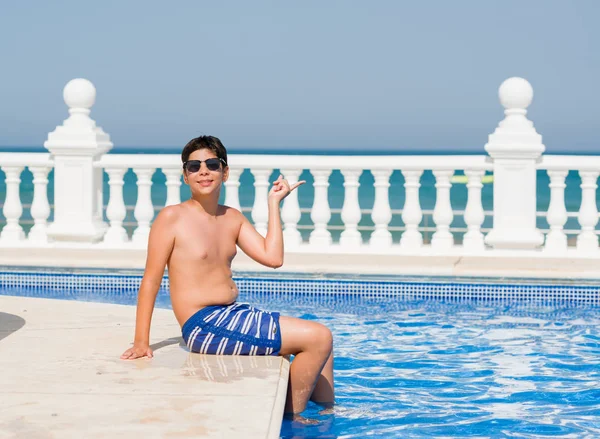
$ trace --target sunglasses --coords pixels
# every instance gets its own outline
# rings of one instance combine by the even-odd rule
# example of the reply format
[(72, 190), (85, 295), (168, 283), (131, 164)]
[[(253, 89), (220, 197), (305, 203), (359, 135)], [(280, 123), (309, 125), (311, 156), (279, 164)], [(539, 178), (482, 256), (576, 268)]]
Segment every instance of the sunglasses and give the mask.
[(220, 169), (222, 162), (226, 167), (227, 163), (223, 159), (219, 158), (210, 158), (204, 161), (198, 160), (190, 160), (183, 163), (183, 168), (189, 173), (195, 173), (199, 171), (201, 167), (201, 163), (204, 162), (206, 166), (209, 171), (216, 171)]

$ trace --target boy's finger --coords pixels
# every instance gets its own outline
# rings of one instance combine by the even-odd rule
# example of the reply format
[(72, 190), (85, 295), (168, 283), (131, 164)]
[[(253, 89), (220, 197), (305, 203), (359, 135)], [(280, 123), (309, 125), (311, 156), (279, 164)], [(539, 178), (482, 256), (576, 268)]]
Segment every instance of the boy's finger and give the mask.
[(301, 185), (306, 183), (306, 181), (300, 181), (291, 186), (290, 191), (295, 189)]

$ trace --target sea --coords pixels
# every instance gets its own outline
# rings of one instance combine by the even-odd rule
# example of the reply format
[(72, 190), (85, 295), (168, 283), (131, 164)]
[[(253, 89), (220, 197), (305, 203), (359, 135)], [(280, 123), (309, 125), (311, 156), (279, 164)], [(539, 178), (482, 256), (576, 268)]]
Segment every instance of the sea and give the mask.
[[(432, 215), (436, 200), (435, 179), (431, 171), (425, 171), (422, 177), (419, 195), (423, 216), (420, 228), (427, 243), (435, 229)], [(328, 199), (332, 214), (329, 227), (335, 242), (343, 229), (341, 214), (344, 198), (343, 177), (339, 171), (332, 171), (329, 182)], [(398, 242), (404, 225), (401, 218), (401, 210), (404, 204), (404, 180), (400, 170), (395, 170), (390, 179), (389, 198), (393, 216), (389, 225), (394, 241)], [(569, 218), (564, 227), (568, 234), (575, 235), (579, 229), (576, 216), (581, 204), (580, 177), (576, 171), (570, 171), (566, 179), (565, 200)], [(366, 170), (360, 178), (359, 204), (363, 213), (359, 226), (365, 241), (373, 229), (370, 211), (374, 202), (374, 177)], [(278, 149), (239, 148), (228, 150), (228, 154), (278, 154), (297, 155), (308, 154), (324, 156), (365, 155), (365, 151), (352, 151), (319, 149)], [(298, 226), (305, 240), (314, 226), (309, 215), (314, 195), (312, 175), (306, 169), (300, 178), (308, 182), (297, 190), (302, 215)], [(453, 183), (451, 190), (451, 205), (455, 213), (451, 228), (459, 241), (466, 228), (462, 214), (467, 204), (467, 189), (465, 183)], [(550, 202), (549, 177), (545, 171), (537, 171), (537, 195), (538, 227), (543, 230), (549, 229), (545, 216)], [(137, 196), (136, 175), (130, 170), (125, 174), (124, 199), (127, 209), (125, 225), (130, 234), (135, 227), (134, 209)], [(21, 201), (24, 207), (21, 222), (26, 232), (33, 223), (29, 210), (33, 197), (33, 175), (26, 169), (22, 174), (20, 190)], [(239, 198), (243, 213), (250, 219), (254, 196), (253, 176), (247, 169), (240, 177)], [(181, 147), (115, 147), (109, 153), (114, 154), (180, 154)], [(153, 177), (152, 200), (156, 215), (166, 202), (166, 177), (158, 170)], [(369, 150), (368, 155), (478, 155), (485, 152), (453, 150), (423, 152), (419, 150), (397, 152)], [(484, 232), (492, 227), (493, 185), (488, 183), (482, 187), (482, 204), (487, 217), (481, 227)], [(47, 152), (43, 147), (6, 147), (0, 147), (0, 152)], [(4, 173), (0, 169), (0, 209), (4, 202), (6, 190)], [(53, 171), (49, 175), (48, 195), (50, 204), (53, 204)], [(105, 206), (108, 202), (108, 177), (105, 173), (103, 192)], [(189, 198), (190, 192), (186, 184), (181, 184), (181, 201)], [(269, 180), (274, 181), (280, 173), (275, 168)], [(0, 211), (0, 226), (6, 221)], [(221, 194), (221, 203), (225, 200), (225, 187)], [(465, 174), (459, 170), (456, 175)], [(600, 194), (598, 190), (597, 203)]]

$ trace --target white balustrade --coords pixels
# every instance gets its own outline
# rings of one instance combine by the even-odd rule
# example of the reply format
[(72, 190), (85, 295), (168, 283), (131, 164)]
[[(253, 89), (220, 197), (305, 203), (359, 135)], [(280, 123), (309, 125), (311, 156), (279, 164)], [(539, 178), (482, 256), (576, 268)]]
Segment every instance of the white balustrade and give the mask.
[(240, 183), (239, 179), (243, 170), (230, 167), (229, 168), (229, 173), (227, 181), (224, 183), (225, 187), (225, 200), (224, 204), (237, 210), (241, 210), (239, 199), (239, 191)]
[(598, 221), (598, 211), (596, 203), (596, 198), (597, 180), (600, 173), (596, 171), (580, 171), (579, 174), (581, 178), (582, 199), (578, 219), (581, 226), (581, 232), (577, 238), (577, 249), (584, 252), (596, 252), (598, 249), (598, 238), (595, 232), (595, 228)]
[(151, 197), (151, 187), (152, 183), (151, 178), (157, 168), (132, 168), (137, 177), (138, 196), (134, 211), (134, 215), (138, 225), (133, 234), (132, 240), (135, 245), (146, 245), (147, 243), (150, 230), (150, 224), (154, 216), (154, 210)]
[(48, 175), (51, 169), (49, 166), (30, 166), (29, 168), (33, 175), (34, 193), (30, 212), (34, 221), (34, 225), (29, 232), (28, 237), (29, 242), (39, 244), (47, 243), (48, 239), (47, 234), (47, 220), (50, 214), (50, 206), (48, 200)]
[(21, 180), (20, 176), (23, 170), (23, 166), (2, 166), (2, 170), (5, 172), (6, 194), (3, 209), (3, 214), (6, 219), (6, 224), (2, 229), (0, 236), (1, 243), (17, 243), (25, 239), (25, 235), (23, 229), (18, 222), (23, 212), (19, 189)]
[(464, 219), (468, 229), (463, 238), (463, 244), (464, 248), (473, 251), (479, 251), (485, 248), (483, 233), (481, 231), (481, 226), (485, 219), (485, 214), (482, 206), (481, 193), (483, 185), (481, 180), (485, 174), (485, 170), (465, 170), (465, 174), (468, 179), (467, 183), (468, 195), (467, 204), (464, 215)]
[(347, 248), (359, 248), (362, 244), (362, 236), (358, 229), (358, 225), (362, 217), (362, 214), (360, 209), (358, 192), (359, 190), (359, 179), (363, 170), (355, 169), (342, 169), (341, 172), (344, 178), (344, 199), (341, 216), (344, 225), (344, 229), (341, 234), (340, 239), (340, 245)]
[(447, 170), (434, 170), (433, 173), (436, 179), (436, 202), (433, 215), (433, 219), (436, 225), (436, 231), (432, 237), (432, 247), (437, 250), (445, 250), (451, 248), (454, 244), (453, 236), (450, 232), (449, 229), (453, 219), (453, 215), (450, 198), (450, 190), (451, 186), (450, 179), (455, 171)]
[(105, 168), (109, 178), (109, 198), (106, 213), (110, 225), (104, 237), (103, 242), (107, 244), (114, 244), (118, 245), (128, 241), (127, 231), (123, 226), (123, 222), (126, 216), (126, 207), (124, 201), (123, 187), (124, 185), (124, 176), (127, 170), (125, 167), (118, 167), (116, 168)]
[(563, 230), (563, 228), (568, 218), (565, 203), (565, 181), (568, 171), (566, 170), (549, 170), (548, 174), (550, 178), (550, 203), (547, 214), (547, 220), (550, 227), (550, 231), (546, 237), (544, 250), (550, 252), (561, 252), (567, 249), (567, 237)]
[(327, 246), (331, 245), (332, 241), (331, 233), (327, 229), (327, 225), (331, 218), (331, 211), (328, 199), (328, 190), (329, 184), (328, 180), (332, 170), (324, 169), (322, 170), (315, 170), (311, 171), (314, 178), (314, 200), (311, 212), (311, 219), (314, 224), (314, 229), (311, 233), (309, 239), (309, 244), (317, 246)]
[(392, 214), (389, 199), (389, 179), (392, 173), (391, 169), (371, 170), (375, 180), (374, 184), (375, 188), (375, 198), (371, 217), (376, 228), (371, 235), (369, 245), (374, 248), (386, 248), (391, 246), (392, 242), (392, 237), (391, 233), (388, 229), (388, 225), (392, 218)]
[[(393, 170), (399, 170), (404, 176), (405, 202), (401, 213), (405, 228), (400, 240), (399, 254), (425, 255), (443, 251), (459, 256), (482, 252), (492, 255), (520, 254), (547, 258), (575, 256), (574, 261), (600, 257), (598, 235), (597, 181), (600, 175), (600, 157), (561, 156), (545, 155), (542, 139), (525, 115), (534, 95), (531, 86), (523, 78), (511, 78), (500, 85), (499, 94), (505, 117), (490, 136), (485, 148), (489, 156), (339, 156), (230, 154), (229, 179), (224, 184), (226, 204), (240, 210), (240, 177), (246, 168), (254, 175), (255, 198), (250, 215), (258, 232), (265, 237), (267, 231), (269, 179), (273, 169), (280, 169), (290, 183), (297, 182), (304, 169), (314, 175), (314, 195), (310, 216), (314, 225), (307, 246), (302, 241), (302, 212), (298, 200), (305, 188), (301, 187), (286, 197), (281, 211), (286, 249), (303, 253), (355, 253), (359, 250), (369, 254), (391, 254), (394, 249), (391, 230), (390, 180)], [(109, 137), (89, 116), (97, 94), (90, 81), (75, 79), (64, 88), (64, 99), (69, 109), (69, 117), (49, 135), (44, 145), (52, 154), (0, 153), (0, 167), (5, 174), (6, 194), (2, 208), (6, 223), (0, 232), (0, 247), (16, 246), (96, 249), (99, 241), (117, 247), (145, 248), (155, 210), (152, 201), (152, 175), (158, 167), (166, 176), (166, 206), (181, 203), (181, 162), (178, 154), (105, 154), (113, 147)], [(462, 246), (455, 246), (452, 225), (455, 214), (451, 200), (451, 177), (456, 169), (465, 169), (468, 197), (464, 218), (467, 227)], [(420, 226), (423, 216), (419, 198), (420, 181), (425, 169), (433, 171), (437, 193), (433, 217), (436, 228), (430, 246), (424, 246)], [(578, 217), (581, 228), (575, 248), (569, 248), (567, 239), (574, 231), (565, 229), (569, 215), (566, 206), (566, 179), (571, 169), (580, 173), (582, 199)], [(537, 228), (537, 170), (546, 170), (550, 178), (550, 203), (546, 216), (550, 229), (545, 239), (544, 252), (533, 251), (544, 243), (544, 237)], [(124, 175), (134, 162), (138, 193), (134, 211), (136, 227), (130, 243), (125, 228), (128, 207), (124, 201)], [(24, 208), (20, 194), (21, 173), (26, 166), (33, 172), (34, 193), (31, 208), (33, 226), (26, 241), (21, 221)], [(344, 198), (341, 211), (342, 227), (329, 225), (332, 215), (328, 197), (329, 179), (333, 170), (340, 170), (344, 180)], [(493, 229), (484, 237), (482, 227), (485, 217), (482, 199), (482, 177), (492, 169), (494, 173), (494, 208)], [(371, 210), (359, 204), (359, 178), (366, 169), (374, 176), (375, 199)], [(102, 220), (102, 179), (104, 170), (108, 175), (110, 196), (106, 210), (109, 226)], [(363, 246), (361, 218), (370, 212), (374, 225), (368, 246)], [(54, 168), (54, 220), (48, 225), (51, 209), (48, 197), (48, 174)], [(340, 246), (333, 246), (331, 230), (341, 229)]]
[(265, 237), (267, 232), (268, 216), (268, 202), (269, 182), (269, 178), (272, 172), (272, 169), (250, 169), (255, 179), (254, 185), (255, 189), (255, 198), (251, 214), (254, 225), (258, 233)]
[(423, 244), (423, 238), (421, 233), (419, 232), (418, 227), (422, 219), (422, 211), (420, 205), (419, 195), (420, 181), (423, 170), (412, 170), (410, 171), (402, 171), (405, 181), (405, 204), (403, 209), (402, 218), (405, 225), (405, 231), (402, 233), (400, 243), (402, 249), (409, 250), (418, 250)]
[(180, 192), (182, 176), (182, 169), (180, 168), (172, 169), (174, 168), (161, 168), (166, 177), (167, 194), (165, 206), (169, 206), (174, 205), (181, 203), (181, 199)]
[[(281, 212), (282, 220), (284, 224), (284, 228), (283, 233), (284, 237), (285, 249), (291, 249), (297, 247), (302, 244), (302, 237), (297, 227), (298, 223), (301, 218), (301, 212), (298, 200), (298, 190), (294, 190), (285, 198)], [(291, 185), (299, 181), (302, 170), (300, 169), (282, 169), (281, 171), (284, 177)]]

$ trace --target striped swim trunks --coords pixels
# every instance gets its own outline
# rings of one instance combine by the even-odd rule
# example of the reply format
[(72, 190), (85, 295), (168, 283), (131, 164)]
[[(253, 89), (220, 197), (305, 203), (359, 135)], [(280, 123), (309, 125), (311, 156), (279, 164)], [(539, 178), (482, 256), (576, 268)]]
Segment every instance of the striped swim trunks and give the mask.
[(263, 311), (242, 303), (235, 303), (228, 305), (220, 305), (208, 306), (200, 310), (186, 321), (182, 328), (182, 336), (191, 352), (216, 355), (278, 355), (281, 348), (281, 338), (279, 322), (279, 313)]

